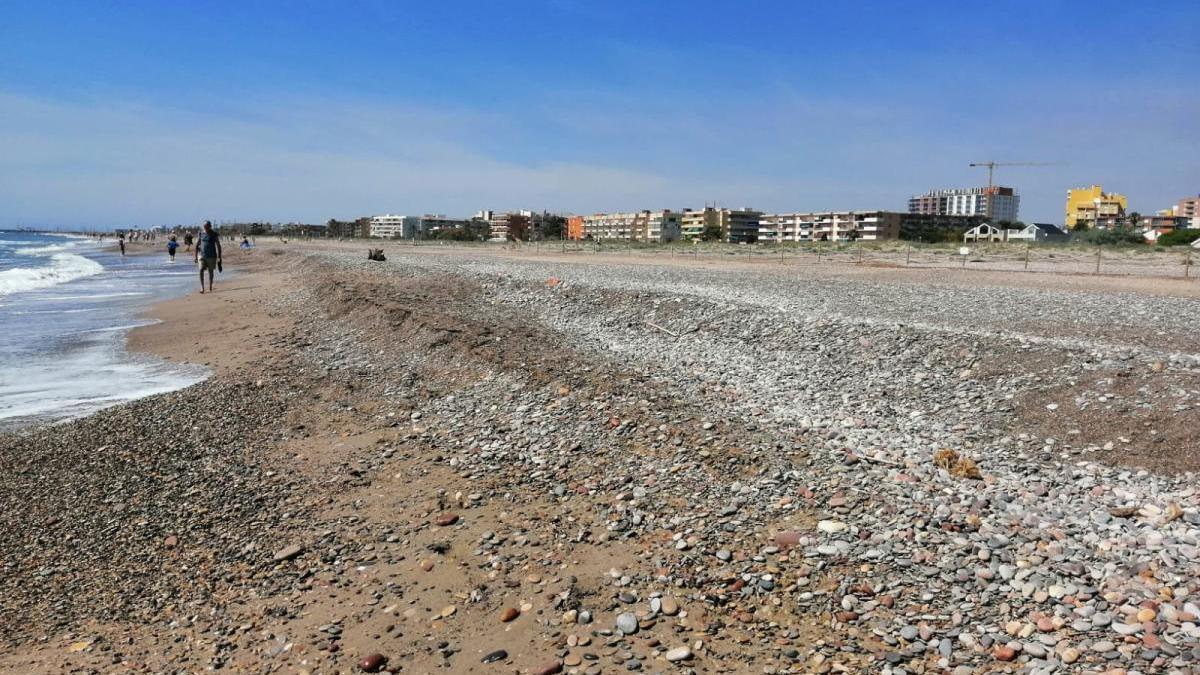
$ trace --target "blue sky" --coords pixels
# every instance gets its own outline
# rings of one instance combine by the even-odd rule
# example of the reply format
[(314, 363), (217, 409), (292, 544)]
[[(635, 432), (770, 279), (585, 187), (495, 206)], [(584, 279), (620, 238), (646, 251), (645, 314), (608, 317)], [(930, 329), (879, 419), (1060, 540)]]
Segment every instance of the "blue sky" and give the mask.
[(0, 225), (107, 227), (220, 219), (323, 220), (385, 212), (469, 214), (481, 208), (526, 208), (578, 212), (694, 207), (710, 202), (775, 211), (878, 208), (904, 210), (908, 196), (930, 188), (984, 184), (987, 174), (966, 164), (988, 160), (1058, 162), (1050, 167), (998, 169), (998, 182), (1019, 188), (1024, 220), (1060, 222), (1066, 189), (1095, 182), (1128, 195), (1133, 209), (1148, 213), (1200, 192), (1199, 2), (675, 2), (578, 2), (571, 0), (492, 2), (33, 2), (6, 0), (0, 8)]

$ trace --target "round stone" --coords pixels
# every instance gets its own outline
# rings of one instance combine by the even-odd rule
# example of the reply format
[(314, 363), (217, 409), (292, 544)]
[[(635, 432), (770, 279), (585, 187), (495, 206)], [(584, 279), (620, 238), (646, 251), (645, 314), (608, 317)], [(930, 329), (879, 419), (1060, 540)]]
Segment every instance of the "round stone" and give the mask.
[(664, 656), (668, 661), (673, 662), (685, 661), (692, 657), (692, 652), (690, 648), (686, 646), (682, 646), (667, 651)]
[(387, 659), (382, 654), (374, 653), (363, 658), (358, 665), (361, 670), (368, 673), (375, 673), (380, 671), (386, 663)]
[(639, 627), (637, 617), (632, 613), (627, 613), (619, 614), (616, 620), (616, 628), (622, 633), (628, 635), (637, 633)]

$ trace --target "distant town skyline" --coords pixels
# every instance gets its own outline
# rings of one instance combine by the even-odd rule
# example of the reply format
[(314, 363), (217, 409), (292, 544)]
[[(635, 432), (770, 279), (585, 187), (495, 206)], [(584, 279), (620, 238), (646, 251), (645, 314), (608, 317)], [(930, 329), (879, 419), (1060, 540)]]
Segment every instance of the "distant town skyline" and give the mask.
[(714, 2), (597, 3), (550, 0), (510, 3), (169, 4), (165, 3), (17, 2), (0, 6), (0, 60), (0, 227), (108, 227), (193, 222), (207, 218), (310, 222), (386, 213), (469, 215), (481, 209), (594, 213), (719, 205), (773, 212), (907, 209), (909, 199), (933, 189), (984, 187), (988, 171), (969, 162), (1048, 162), (1051, 166), (996, 168), (995, 183), (1018, 190), (1021, 221), (1062, 223), (1067, 190), (1096, 184), (1129, 197), (1129, 210), (1152, 214), (1200, 191), (1200, 92), (1192, 85), (1200, 57), (1200, 6), (1193, 2), (1014, 2), (992, 7), (943, 2), (857, 5), (770, 3), (736, 6)]

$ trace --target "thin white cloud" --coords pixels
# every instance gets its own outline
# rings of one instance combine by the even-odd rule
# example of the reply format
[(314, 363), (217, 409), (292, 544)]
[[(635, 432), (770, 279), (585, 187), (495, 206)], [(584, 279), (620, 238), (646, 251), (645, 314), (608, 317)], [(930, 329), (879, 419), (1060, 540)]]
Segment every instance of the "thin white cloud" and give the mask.
[(1200, 121), (1184, 112), (1194, 101), (1184, 96), (1148, 98), (1093, 122), (1085, 105), (1036, 105), (1033, 95), (1019, 108), (961, 112), (952, 104), (874, 105), (870, 92), (833, 98), (782, 86), (771, 93), (706, 107), (608, 92), (565, 92), (520, 111), (406, 105), (382, 96), (378, 100), (274, 96), (168, 105), (109, 92), (103, 98), (54, 100), (0, 92), (0, 226), (35, 224), (94, 226), (186, 222), (215, 218), (321, 221), (380, 212), (440, 212), (464, 216), (479, 208), (531, 208), (581, 212), (695, 206), (711, 201), (776, 210), (904, 208), (907, 196), (932, 187), (978, 184), (985, 178), (965, 163), (990, 159), (1062, 161), (1064, 166), (1000, 173), (1001, 181), (1021, 187), (1025, 219), (1057, 220), (1066, 188), (1093, 181), (1130, 195), (1137, 209), (1150, 212), (1198, 189)]

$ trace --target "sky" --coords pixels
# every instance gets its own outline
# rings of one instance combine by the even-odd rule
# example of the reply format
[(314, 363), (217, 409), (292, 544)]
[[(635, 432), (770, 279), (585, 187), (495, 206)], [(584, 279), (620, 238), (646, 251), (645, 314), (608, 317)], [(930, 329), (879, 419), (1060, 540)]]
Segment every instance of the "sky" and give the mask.
[(469, 2), (331, 1), (150, 2), (5, 0), (0, 3), (0, 226), (107, 228), (229, 220), (321, 222), (381, 213), (469, 215), (480, 209), (529, 209), (576, 213), (721, 205), (770, 211), (906, 209), (908, 197), (932, 188), (986, 185), (986, 170), (968, 167), (969, 162), (1045, 162), (1050, 166), (997, 168), (997, 183), (1018, 188), (1024, 221), (1062, 222), (1066, 189), (1094, 184), (1129, 196), (1131, 210), (1149, 213), (1200, 192), (1200, 1), (919, 2), (522, 0)]

